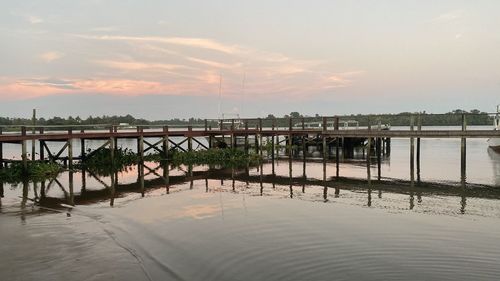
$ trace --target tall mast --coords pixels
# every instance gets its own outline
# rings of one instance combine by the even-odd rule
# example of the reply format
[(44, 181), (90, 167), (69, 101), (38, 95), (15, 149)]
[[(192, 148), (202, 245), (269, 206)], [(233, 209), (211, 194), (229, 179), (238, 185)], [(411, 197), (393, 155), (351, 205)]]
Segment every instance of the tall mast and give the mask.
[(221, 118), (222, 118), (221, 111), (221, 94), (222, 80), (222, 76), (220, 73), (219, 89), (219, 95), (218, 112), (218, 117)]

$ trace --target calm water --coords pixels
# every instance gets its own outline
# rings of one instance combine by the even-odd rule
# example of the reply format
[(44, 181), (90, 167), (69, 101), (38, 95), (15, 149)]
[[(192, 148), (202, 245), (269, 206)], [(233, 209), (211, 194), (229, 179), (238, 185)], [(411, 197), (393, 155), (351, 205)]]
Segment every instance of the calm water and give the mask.
[[(340, 164), (340, 175), (351, 179), (338, 181), (334, 179), (335, 163), (329, 162), (326, 167), (326, 181), (323, 181), (323, 163), (312, 161), (307, 163), (305, 179), (302, 161), (292, 161), (291, 178), (289, 160), (280, 160), (275, 165), (275, 176), (269, 163), (248, 170), (212, 169), (205, 167), (168, 167), (168, 186), (162, 168), (146, 162), (144, 186), (138, 177), (140, 166), (117, 174), (118, 184), (112, 186), (110, 177), (78, 173), (62, 173), (56, 181), (41, 183), (21, 183), (16, 186), (4, 184), (0, 208), (0, 266), (0, 280), (406, 280), (499, 280), (500, 266), (500, 156), (488, 150), (484, 139), (468, 140), (467, 186), (460, 185), (460, 142), (453, 140), (422, 140), (421, 178), (424, 184), (413, 187), (396, 179), (409, 179), (408, 141), (393, 139), (391, 156), (383, 159), (382, 170), (383, 181), (369, 186), (365, 183), (366, 167), (361, 155)], [(377, 175), (374, 165), (371, 175)]]

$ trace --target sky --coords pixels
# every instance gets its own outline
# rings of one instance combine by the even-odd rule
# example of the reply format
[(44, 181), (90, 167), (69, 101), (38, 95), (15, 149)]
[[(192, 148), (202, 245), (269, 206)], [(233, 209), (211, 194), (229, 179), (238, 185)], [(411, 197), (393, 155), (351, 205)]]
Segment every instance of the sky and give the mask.
[(151, 119), (188, 118), (216, 118), (222, 113), (236, 113), (243, 117), (281, 116), (294, 111), (309, 115), (318, 114), (327, 115), (369, 113), (428, 112), (441, 113), (456, 109), (478, 109), (492, 113), (500, 99), (500, 1), (407, 1), (265, 0), (240, 1), (230, 0), (194, 1), (140, 0), (32, 0), (18, 1), (0, 0), (0, 116), (29, 117), (34, 107), (42, 117), (62, 116), (131, 115)]

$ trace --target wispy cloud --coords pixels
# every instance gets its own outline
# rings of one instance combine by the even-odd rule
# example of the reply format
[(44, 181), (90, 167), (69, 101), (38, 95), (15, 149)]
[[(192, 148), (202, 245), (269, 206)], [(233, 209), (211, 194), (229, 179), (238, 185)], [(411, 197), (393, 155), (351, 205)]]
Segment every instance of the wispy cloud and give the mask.
[(169, 64), (163, 63), (151, 63), (132, 61), (124, 61), (102, 60), (98, 60), (95, 62), (106, 67), (113, 68), (123, 70), (136, 70), (159, 69), (169, 70), (184, 69), (189, 67), (182, 65)]
[(59, 59), (65, 56), (65, 55), (66, 54), (55, 51), (51, 51), (40, 54), (38, 57), (46, 63), (49, 63)]
[(229, 54), (233, 54), (240, 53), (243, 51), (239, 46), (235, 45), (224, 44), (210, 39), (202, 38), (173, 37), (160, 37), (148, 36), (144, 37), (128, 36), (106, 35), (100, 36), (84, 35), (78, 34), (74, 35), (81, 38), (97, 40), (118, 41), (154, 42), (159, 43), (178, 45), (189, 47), (207, 49)]
[(466, 13), (462, 10), (454, 10), (452, 11), (451, 11), (441, 14), (430, 20), (427, 22), (434, 23), (444, 23), (454, 21), (458, 19), (463, 17), (465, 14)]
[(25, 16), (25, 18), (29, 23), (34, 24), (39, 24), (44, 22), (45, 21), (41, 18), (33, 15), (29, 15)]
[(119, 29), (118, 27), (114, 26), (103, 26), (99, 27), (95, 27), (90, 29), (90, 31), (97, 32), (109, 32), (118, 31)]
[[(243, 90), (243, 77), (245, 77), (245, 93), (265, 98), (281, 97), (306, 99), (327, 92), (334, 92), (338, 89), (352, 86), (363, 75), (363, 71), (343, 71), (330, 62), (317, 60), (299, 59), (280, 53), (261, 50), (234, 44), (227, 44), (211, 39), (194, 38), (106, 35), (91, 35), (71, 35), (89, 41), (97, 49), (106, 50), (107, 41), (113, 41), (112, 48), (120, 52), (95, 52), (92, 56), (79, 60), (84, 68), (93, 69), (91, 77), (27, 78), (19, 78), (0, 85), (3, 90), (26, 96), (38, 96), (50, 94), (93, 93), (105, 94), (136, 95), (148, 94), (161, 95), (189, 95), (193, 96), (214, 95), (218, 93), (220, 77), (222, 76), (222, 94), (227, 97), (239, 97)], [(39, 55), (39, 59), (49, 63), (61, 58), (65, 55), (54, 50)], [(114, 43), (123, 41), (123, 45)]]

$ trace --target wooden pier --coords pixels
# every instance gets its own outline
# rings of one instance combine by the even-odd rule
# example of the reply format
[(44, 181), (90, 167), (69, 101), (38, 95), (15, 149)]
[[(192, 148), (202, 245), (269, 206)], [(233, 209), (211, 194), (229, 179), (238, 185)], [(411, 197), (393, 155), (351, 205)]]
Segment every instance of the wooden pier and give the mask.
[[(118, 139), (137, 139), (137, 153), (142, 159), (147, 151), (155, 151), (167, 158), (169, 150), (194, 151), (193, 144), (197, 145), (198, 149), (209, 149), (216, 146), (216, 139), (229, 139), (227, 147), (239, 147), (237, 139), (244, 140), (242, 147), (247, 153), (251, 147), (255, 148), (255, 153), (262, 155), (264, 151), (273, 162), (278, 157), (276, 147), (284, 140), (288, 156), (292, 159), (294, 147), (302, 147), (302, 156), (305, 162), (307, 144), (313, 138), (320, 141), (322, 148), (321, 157), (326, 161), (329, 157), (330, 147), (335, 147), (336, 177), (340, 176), (339, 165), (340, 143), (343, 147), (347, 138), (366, 139), (364, 146), (369, 156), (373, 150), (377, 160), (377, 178), (380, 179), (381, 155), (390, 152), (390, 138), (407, 138), (410, 144), (409, 161), (411, 185), (415, 183), (415, 165), (416, 163), (417, 182), (420, 178), (420, 138), (454, 138), (461, 139), (461, 178), (465, 182), (466, 170), (466, 138), (500, 138), (500, 131), (490, 130), (467, 130), (466, 115), (462, 114), (461, 130), (423, 130), (419, 116), (411, 116), (408, 130), (383, 130), (380, 125), (373, 125), (369, 123), (366, 127), (354, 129), (339, 128), (340, 116), (321, 117), (323, 124), (322, 128), (304, 128), (305, 118), (299, 120), (302, 126), (294, 126), (295, 119), (289, 118), (287, 127), (277, 127), (274, 121), (271, 126), (263, 126), (263, 119), (240, 119), (245, 125), (238, 127), (234, 119), (230, 120), (231, 127), (225, 127), (229, 120), (205, 120), (204, 124), (182, 128), (175, 128), (167, 126), (137, 126), (132, 129), (113, 125), (101, 126), (65, 126), (63, 132), (61, 127), (23, 126), (16, 131), (8, 127), (0, 128), (0, 169), (16, 160), (3, 158), (3, 144), (8, 143), (20, 144), (20, 161), (26, 170), (30, 161), (38, 160), (45, 161), (64, 161), (71, 170), (74, 161), (82, 160), (101, 149), (108, 148), (113, 152), (117, 147)], [(87, 151), (85, 140), (104, 140), (103, 144), (93, 151)], [(367, 181), (371, 184), (371, 157), (366, 157), (367, 173)], [(49, 149), (48, 142), (60, 142), (63, 146), (56, 152)], [(28, 142), (32, 142), (32, 155), (28, 158)], [(75, 154), (74, 143), (79, 140), (79, 153)], [(39, 147), (38, 159), (35, 158), (35, 142)], [(333, 120), (335, 125), (329, 128), (326, 124)], [(59, 131), (49, 131), (55, 128)], [(264, 139), (268, 140), (264, 146)], [(299, 143), (293, 141), (299, 139)], [(253, 139), (253, 143), (248, 140)]]

